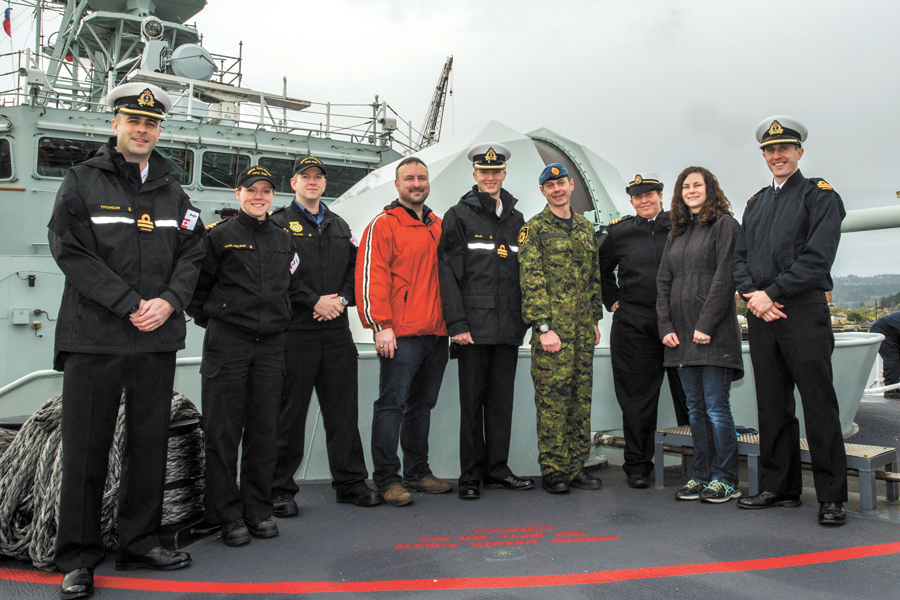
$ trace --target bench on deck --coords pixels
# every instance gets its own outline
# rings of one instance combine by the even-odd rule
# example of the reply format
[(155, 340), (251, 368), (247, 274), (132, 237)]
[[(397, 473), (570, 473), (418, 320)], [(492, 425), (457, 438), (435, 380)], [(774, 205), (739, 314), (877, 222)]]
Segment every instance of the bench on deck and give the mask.
[[(875, 471), (879, 469), (896, 472), (900, 463), (897, 451), (893, 448), (847, 443), (845, 447), (848, 468), (857, 470), (860, 481), (860, 507), (863, 512), (875, 512), (877, 503)], [(759, 467), (760, 451), (758, 434), (740, 434), (738, 438), (738, 454), (747, 458), (748, 474), (748, 492), (751, 496), (759, 493)], [(657, 466), (663, 465), (665, 446), (676, 446), (693, 448), (693, 442), (689, 426), (679, 426), (655, 431), (655, 462)], [(887, 500), (894, 501), (898, 499), (898, 484), (894, 481), (886, 481), (886, 490)], [(801, 461), (807, 464), (811, 462), (807, 440), (803, 437), (800, 441), (801, 451)], [(665, 488), (663, 469), (658, 467), (655, 471), (655, 488), (661, 489)], [(692, 456), (682, 455), (682, 469), (686, 476), (690, 467)]]

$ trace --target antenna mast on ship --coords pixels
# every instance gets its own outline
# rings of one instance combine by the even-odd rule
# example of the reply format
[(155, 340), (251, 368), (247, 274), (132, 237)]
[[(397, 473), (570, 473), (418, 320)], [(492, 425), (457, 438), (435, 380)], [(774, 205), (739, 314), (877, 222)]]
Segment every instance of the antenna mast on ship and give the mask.
[(415, 150), (420, 150), (435, 144), (439, 141), (447, 93), (448, 91), (450, 74), (452, 69), (453, 57), (449, 56), (442, 69), (429, 109), (428, 113), (420, 130), (420, 137)]

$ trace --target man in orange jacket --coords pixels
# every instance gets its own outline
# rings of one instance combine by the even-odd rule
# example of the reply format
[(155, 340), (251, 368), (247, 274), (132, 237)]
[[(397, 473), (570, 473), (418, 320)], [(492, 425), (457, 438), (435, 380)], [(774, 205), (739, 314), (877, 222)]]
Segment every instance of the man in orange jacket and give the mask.
[[(373, 219), (362, 236), (355, 270), (357, 307), (363, 326), (372, 329), (380, 364), (379, 396), (374, 406), (372, 433), (373, 480), (389, 506), (404, 506), (414, 502), (409, 490), (430, 493), (443, 493), (452, 490), (452, 484), (435, 478), (428, 464), (428, 441), (431, 411), (436, 403), (448, 357), (448, 340), (439, 291), (437, 246), (441, 233), (441, 219), (424, 204), (430, 190), (427, 166), (417, 157), (409, 157), (398, 163), (395, 182), (398, 198)], [(403, 450), (403, 478), (397, 452), (398, 442)]]

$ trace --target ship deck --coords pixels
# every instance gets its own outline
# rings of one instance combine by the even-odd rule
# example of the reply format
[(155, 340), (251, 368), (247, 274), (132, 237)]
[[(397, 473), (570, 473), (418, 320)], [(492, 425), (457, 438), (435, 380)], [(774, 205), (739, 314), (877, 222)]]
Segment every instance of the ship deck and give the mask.
[[(299, 517), (279, 520), (280, 537), (228, 549), (215, 534), (188, 545), (194, 561), (190, 568), (168, 573), (118, 573), (110, 556), (96, 571), (96, 597), (121, 599), (166, 598), (276, 597), (289, 594), (326, 598), (545, 598), (550, 594), (562, 598), (660, 598), (673, 597), (780, 598), (821, 598), (896, 597), (896, 581), (892, 576), (900, 549), (900, 504), (884, 502), (883, 482), (879, 486), (878, 513), (860, 514), (856, 479), (852, 478), (847, 526), (824, 528), (816, 523), (817, 502), (807, 472), (802, 507), (749, 511), (737, 509), (734, 501), (721, 505), (674, 501), (672, 494), (683, 482), (679, 467), (666, 467), (666, 489), (630, 490), (619, 467), (599, 470), (605, 486), (599, 491), (572, 490), (568, 495), (549, 495), (539, 489), (523, 492), (484, 490), (480, 501), (460, 501), (454, 494), (434, 495), (416, 494), (413, 506), (363, 508), (336, 504), (329, 483), (303, 483), (297, 498), (302, 510)], [(61, 577), (6, 560), (0, 562), (0, 597), (23, 599), (55, 597)], [(864, 401), (857, 419), (861, 429), (852, 442), (896, 446), (900, 402)]]

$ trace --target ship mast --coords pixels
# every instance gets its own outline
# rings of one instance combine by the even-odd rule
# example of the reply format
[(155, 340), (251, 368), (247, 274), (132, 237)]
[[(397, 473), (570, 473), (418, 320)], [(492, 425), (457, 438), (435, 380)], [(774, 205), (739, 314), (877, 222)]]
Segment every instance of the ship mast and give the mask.
[(453, 57), (448, 57), (443, 67), (427, 114), (423, 125), (420, 130), (420, 136), (415, 148), (419, 150), (435, 144), (439, 141), (447, 93), (449, 85), (449, 79), (452, 68)]

